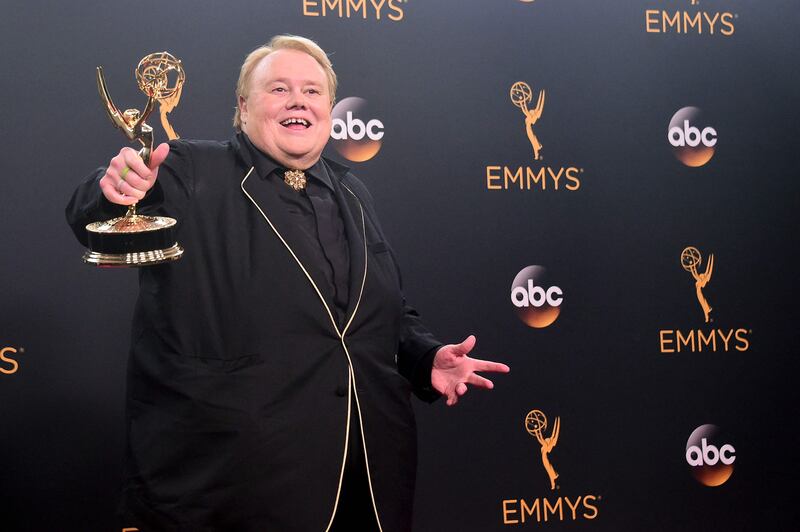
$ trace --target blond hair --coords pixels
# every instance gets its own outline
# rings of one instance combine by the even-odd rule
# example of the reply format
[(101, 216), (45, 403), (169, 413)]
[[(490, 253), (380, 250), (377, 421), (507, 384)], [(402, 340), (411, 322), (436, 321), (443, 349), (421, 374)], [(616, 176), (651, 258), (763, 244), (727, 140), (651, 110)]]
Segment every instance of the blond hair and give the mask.
[(242, 124), (239, 106), (240, 97), (247, 98), (249, 91), (249, 82), (256, 67), (263, 58), (276, 51), (283, 49), (296, 50), (307, 54), (317, 61), (324, 71), (327, 79), (330, 96), (331, 107), (335, 100), (335, 95), (337, 87), (337, 76), (333, 69), (332, 64), (324, 50), (316, 43), (308, 38), (292, 35), (279, 35), (272, 38), (268, 43), (257, 48), (248, 54), (241, 67), (236, 89), (236, 97), (237, 103), (233, 121), (233, 125), (236, 130), (240, 130)]

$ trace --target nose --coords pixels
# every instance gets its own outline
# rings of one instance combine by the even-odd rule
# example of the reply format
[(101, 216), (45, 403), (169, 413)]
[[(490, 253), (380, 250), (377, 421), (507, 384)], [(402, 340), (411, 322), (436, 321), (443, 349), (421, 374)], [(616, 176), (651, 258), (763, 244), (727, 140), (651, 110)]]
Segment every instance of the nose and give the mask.
[(306, 97), (301, 88), (297, 88), (290, 91), (289, 97), (287, 100), (287, 109), (306, 109)]

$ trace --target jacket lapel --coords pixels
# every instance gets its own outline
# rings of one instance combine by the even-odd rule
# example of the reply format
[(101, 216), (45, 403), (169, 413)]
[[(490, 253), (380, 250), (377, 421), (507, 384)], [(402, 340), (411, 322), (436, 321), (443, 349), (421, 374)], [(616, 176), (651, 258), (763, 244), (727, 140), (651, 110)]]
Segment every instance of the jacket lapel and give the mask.
[[(307, 243), (307, 236), (292, 222), (284, 204), (267, 182), (262, 179), (254, 172), (244, 184), (246, 190), (263, 213), (269, 220), (275, 231), (284, 241), (287, 247), (311, 275), (316, 285), (322, 290), (324, 277), (314, 260)], [(328, 294), (324, 294), (327, 299)]]
[(272, 230), (288, 251), (296, 264), (303, 272), (317, 294), (328, 315), (334, 330), (341, 336), (342, 332), (328, 303), (327, 295), (322, 292), (324, 276), (315, 263), (306, 244), (306, 238), (296, 226), (292, 224), (283, 202), (273, 192), (266, 181), (262, 180), (256, 173), (253, 167), (250, 158), (238, 141), (235, 145), (242, 160), (249, 168), (243, 177), (239, 186), (266, 222), (268, 230)]
[(348, 241), (350, 269), (349, 274), (349, 299), (343, 327), (343, 334), (347, 331), (358, 310), (366, 279), (367, 265), (366, 242), (364, 213), (360, 201), (350, 189), (342, 183), (342, 179), (347, 172), (347, 168), (339, 165), (333, 165), (324, 160), (334, 185), (336, 198), (343, 221)]

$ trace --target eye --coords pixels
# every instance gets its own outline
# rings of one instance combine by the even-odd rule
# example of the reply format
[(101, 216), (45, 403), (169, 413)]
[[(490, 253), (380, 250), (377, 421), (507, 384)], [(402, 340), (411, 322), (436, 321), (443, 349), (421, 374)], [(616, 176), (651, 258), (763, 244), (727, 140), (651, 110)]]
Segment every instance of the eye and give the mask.
[(307, 89), (307, 93), (316, 95), (321, 94), (321, 91), (319, 89), (313, 88), (309, 88), (311, 89)]
[(286, 92), (286, 88), (281, 86), (277, 86), (272, 88), (272, 92), (277, 93), (282, 93)]

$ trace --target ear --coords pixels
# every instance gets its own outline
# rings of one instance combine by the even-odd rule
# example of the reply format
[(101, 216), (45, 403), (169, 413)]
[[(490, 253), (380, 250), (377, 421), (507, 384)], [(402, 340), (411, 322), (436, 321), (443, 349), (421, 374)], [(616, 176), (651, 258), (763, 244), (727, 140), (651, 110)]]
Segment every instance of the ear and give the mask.
[(242, 122), (246, 122), (248, 113), (247, 108), (247, 100), (243, 96), (239, 96), (238, 101), (238, 105), (240, 113), (240, 118)]

